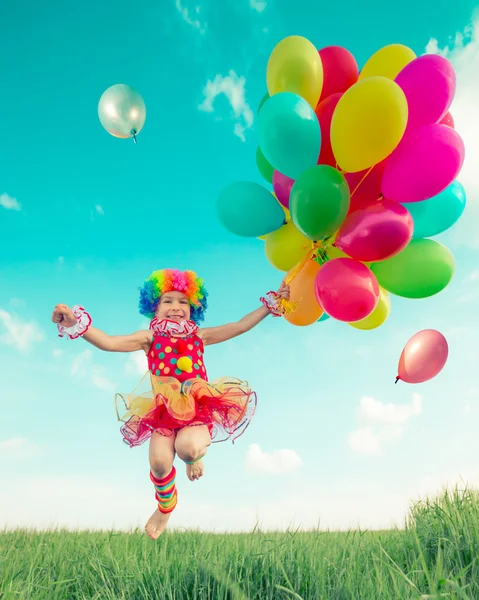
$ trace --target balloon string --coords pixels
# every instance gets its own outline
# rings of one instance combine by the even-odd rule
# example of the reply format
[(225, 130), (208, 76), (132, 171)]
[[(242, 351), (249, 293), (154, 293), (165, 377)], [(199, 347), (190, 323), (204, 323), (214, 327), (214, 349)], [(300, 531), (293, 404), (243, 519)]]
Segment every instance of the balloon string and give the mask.
[(136, 129), (132, 129), (131, 132), (133, 139), (135, 144), (137, 144), (137, 140), (136, 136), (137, 132)]
[[(285, 285), (289, 285), (299, 273), (307, 263), (307, 262), (313, 258), (319, 247), (321, 243), (314, 241), (310, 250), (306, 254), (301, 262), (297, 264), (295, 268), (291, 270), (287, 277), (283, 280)], [(282, 298), (280, 299), (280, 303), (285, 313), (291, 313), (295, 311), (298, 305), (298, 304)]]
[[(351, 192), (350, 196), (351, 198), (364, 181), (369, 174), (370, 174), (372, 170), (376, 165), (372, 165), (368, 170), (363, 176), (352, 192)], [(339, 168), (338, 164), (336, 162), (336, 168), (340, 173), (344, 175), (348, 174), (347, 172)]]

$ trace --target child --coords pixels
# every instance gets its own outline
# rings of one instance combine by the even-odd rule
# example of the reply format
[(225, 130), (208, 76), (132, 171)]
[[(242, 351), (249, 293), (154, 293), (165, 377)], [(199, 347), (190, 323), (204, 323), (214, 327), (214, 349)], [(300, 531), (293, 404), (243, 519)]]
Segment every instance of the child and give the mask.
[[(99, 349), (112, 352), (131, 352), (143, 350), (147, 356), (149, 370), (133, 394), (116, 394), (124, 403), (128, 412), (119, 419), (125, 423), (121, 429), (124, 441), (131, 447), (143, 444), (149, 437), (150, 478), (155, 488), (158, 507), (145, 526), (148, 535), (155, 540), (161, 535), (177, 502), (174, 461), (175, 453), (186, 463), (187, 476), (193, 482), (203, 475), (204, 468), (202, 459), (212, 441), (234, 440), (245, 430), (253, 416), (256, 404), (256, 396), (247, 383), (231, 377), (225, 377), (209, 382), (203, 360), (204, 346), (223, 342), (249, 331), (270, 314), (280, 316), (284, 312), (280, 303), (289, 301), (289, 287), (283, 283), (276, 293), (270, 292), (260, 299), (263, 305), (236, 322), (217, 327), (199, 329), (198, 325), (203, 319), (207, 304), (207, 294), (202, 281), (194, 272), (165, 269), (152, 273), (140, 290), (139, 312), (151, 320), (149, 329), (122, 336), (110, 336), (92, 326), (91, 316), (80, 306), (69, 308), (63, 304), (56, 305), (51, 320), (57, 324), (60, 337), (67, 335), (72, 339), (81, 337)], [(146, 384), (147, 388), (143, 392), (140, 387)]]

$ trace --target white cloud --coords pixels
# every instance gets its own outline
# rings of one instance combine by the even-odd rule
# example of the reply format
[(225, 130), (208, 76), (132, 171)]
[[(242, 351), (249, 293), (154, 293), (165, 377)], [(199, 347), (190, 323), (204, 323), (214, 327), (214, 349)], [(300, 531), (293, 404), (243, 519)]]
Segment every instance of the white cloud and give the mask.
[(40, 449), (37, 445), (27, 439), (21, 437), (17, 437), (4, 441), (0, 441), (0, 459), (5, 458), (9, 460), (16, 459), (26, 460), (33, 458), (38, 455)]
[(179, 12), (182, 16), (185, 22), (195, 29), (199, 31), (200, 34), (205, 34), (207, 24), (201, 20), (200, 16), (201, 12), (201, 9), (199, 5), (195, 5), (190, 7), (185, 4), (193, 4), (184, 0), (176, 0), (176, 7)]
[(199, 107), (202, 111), (214, 113), (214, 102), (218, 96), (223, 95), (226, 97), (232, 109), (235, 122), (234, 129), (234, 134), (238, 136), (242, 141), (245, 141), (245, 131), (251, 127), (253, 123), (253, 112), (246, 100), (245, 95), (245, 89), (246, 79), (242, 76), (238, 76), (234, 70), (230, 70), (229, 74), (225, 76), (217, 74), (213, 80), (208, 81), (203, 91), (204, 99)]
[(458, 177), (465, 189), (467, 198), (466, 211), (448, 235), (459, 244), (479, 248), (479, 238), (477, 234), (477, 224), (479, 220), (479, 180), (477, 176), (477, 166), (479, 159), (479, 119), (476, 104), (476, 100), (479, 95), (479, 17), (475, 16), (472, 24), (465, 28), (463, 32), (456, 33), (449, 43), (442, 48), (437, 39), (431, 39), (427, 45), (426, 52), (440, 54), (448, 58), (455, 67), (457, 78), (456, 94), (451, 109), (455, 124), (455, 128), (464, 141), (466, 151), (464, 165)]
[(57, 349), (59, 348), (54, 348), (52, 351), (54, 358), (58, 358), (62, 356), (63, 354), (63, 350)]
[(250, 7), (258, 12), (262, 12), (265, 9), (267, 4), (265, 0), (250, 0)]
[(246, 457), (246, 467), (248, 472), (252, 473), (276, 475), (282, 475), (296, 471), (302, 467), (303, 463), (296, 451), (288, 449), (275, 450), (271, 452), (264, 452), (258, 444), (251, 444), (248, 449)]
[(422, 399), (420, 395), (415, 393), (412, 397), (410, 405), (398, 405), (391, 403), (385, 404), (371, 397), (363, 397), (360, 402), (358, 413), (358, 428), (348, 435), (348, 445), (353, 452), (371, 456), (380, 454), (384, 446), (396, 442), (403, 436), (407, 423), (422, 412)]
[(125, 369), (126, 373), (133, 375), (144, 375), (148, 368), (148, 363), (146, 355), (143, 351), (138, 351), (130, 354), (125, 364)]
[(104, 211), (102, 207), (102, 206), (97, 204), (95, 207), (96, 212), (101, 215), (104, 215)]
[(21, 206), (17, 199), (12, 197), (7, 194), (3, 193), (4, 194), (0, 194), (0, 206), (8, 210), (22, 211), (21, 210)]
[(4, 333), (0, 335), (0, 342), (13, 347), (18, 350), (24, 352), (29, 350), (34, 345), (44, 340), (44, 333), (35, 321), (25, 322), (19, 318), (4, 310), (0, 309), (0, 325), (3, 325)]
[(73, 376), (88, 381), (95, 387), (101, 390), (112, 392), (116, 390), (117, 384), (108, 379), (109, 378), (105, 376), (103, 367), (96, 365), (92, 363), (92, 352), (89, 348), (75, 356), (69, 373)]

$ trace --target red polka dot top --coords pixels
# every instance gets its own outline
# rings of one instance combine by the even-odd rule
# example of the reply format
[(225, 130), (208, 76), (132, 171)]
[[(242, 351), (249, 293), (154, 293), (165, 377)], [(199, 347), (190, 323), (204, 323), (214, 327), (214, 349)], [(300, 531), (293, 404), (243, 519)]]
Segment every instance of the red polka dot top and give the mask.
[(183, 321), (179, 322), (155, 318), (150, 322), (150, 328), (153, 333), (153, 340), (148, 353), (148, 366), (153, 375), (161, 377), (173, 377), (181, 382), (194, 378), (200, 378), (208, 382), (206, 369), (203, 360), (204, 346), (201, 338), (197, 335), (198, 327), (193, 321)]

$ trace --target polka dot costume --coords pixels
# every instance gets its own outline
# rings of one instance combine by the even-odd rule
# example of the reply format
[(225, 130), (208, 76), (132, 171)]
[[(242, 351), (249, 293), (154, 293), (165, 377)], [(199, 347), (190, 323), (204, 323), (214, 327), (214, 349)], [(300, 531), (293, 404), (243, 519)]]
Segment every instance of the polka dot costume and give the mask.
[[(148, 365), (152, 374), (158, 377), (173, 377), (177, 379), (181, 382), (194, 378), (200, 378), (208, 382), (206, 369), (203, 360), (204, 346), (202, 341), (196, 333), (184, 338), (180, 338), (168, 337), (162, 334), (155, 335), (148, 355)], [(189, 370), (183, 370), (178, 367), (178, 362), (181, 357), (188, 357), (191, 362)]]

